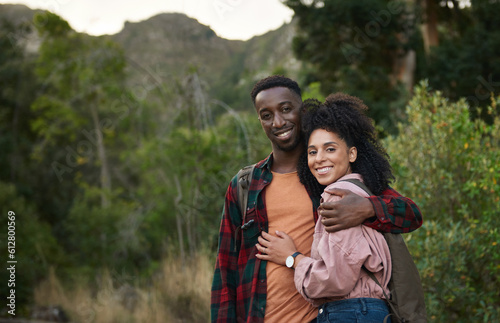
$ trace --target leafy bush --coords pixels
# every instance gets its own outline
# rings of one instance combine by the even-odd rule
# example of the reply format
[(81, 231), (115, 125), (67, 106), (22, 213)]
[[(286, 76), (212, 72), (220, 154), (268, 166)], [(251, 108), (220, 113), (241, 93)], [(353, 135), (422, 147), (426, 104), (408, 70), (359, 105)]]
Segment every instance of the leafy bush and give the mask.
[(128, 201), (119, 197), (119, 190), (109, 195), (110, 206), (101, 206), (102, 189), (81, 183), (81, 194), (76, 198), (65, 222), (65, 228), (67, 235), (65, 248), (71, 256), (77, 271), (91, 273), (95, 270), (102, 268), (118, 268), (122, 270), (140, 269), (147, 258), (142, 247), (143, 240), (138, 228), (142, 220), (141, 210), (134, 201)]
[(486, 111), (494, 122), (488, 125), (483, 120), (471, 120), (468, 106), (463, 99), (453, 104), (439, 92), (431, 92), (426, 82), (422, 82), (415, 90), (414, 96), (407, 107), (408, 122), (399, 126), (399, 136), (386, 138), (386, 146), (390, 155), (397, 180), (396, 188), (417, 202), (424, 217), (423, 227), (407, 236), (409, 247), (419, 268), (425, 291), (429, 318), (433, 321), (444, 322), (499, 321), (500, 317), (498, 285), (500, 287), (500, 251), (498, 245), (500, 238), (500, 162), (500, 121), (497, 111), (500, 98), (492, 99), (492, 104)]
[(136, 197), (145, 207), (142, 231), (155, 257), (160, 258), (165, 250), (165, 245), (176, 245), (180, 253), (193, 253), (199, 246), (206, 245), (215, 250), (217, 246), (217, 237), (225, 192), (230, 180), (241, 167), (265, 158), (269, 151), (267, 140), (260, 127), (254, 111), (252, 114), (244, 113), (229, 113), (221, 116), (214, 125), (201, 129), (177, 127), (166, 136), (150, 139), (130, 157), (131, 162), (141, 171), (142, 177)]
[[(22, 197), (17, 193), (14, 185), (0, 182), (0, 201), (1, 209), (0, 220), (2, 224), (0, 234), (0, 240), (2, 244), (2, 253), (6, 260), (18, 261), (13, 264), (3, 264), (8, 267), (15, 265), (15, 277), (10, 278), (10, 271), (2, 270), (0, 277), (5, 284), (1, 294), (2, 299), (6, 299), (11, 289), (15, 290), (16, 302), (16, 314), (22, 314), (31, 300), (33, 287), (46, 273), (51, 265), (56, 266), (65, 264), (63, 253), (52, 233), (49, 225), (38, 218), (33, 204)], [(8, 249), (7, 241), (14, 242), (14, 258), (7, 259)], [(15, 219), (9, 218), (9, 215), (13, 215)], [(14, 241), (8, 237), (16, 237)], [(12, 233), (8, 234), (9, 229)]]

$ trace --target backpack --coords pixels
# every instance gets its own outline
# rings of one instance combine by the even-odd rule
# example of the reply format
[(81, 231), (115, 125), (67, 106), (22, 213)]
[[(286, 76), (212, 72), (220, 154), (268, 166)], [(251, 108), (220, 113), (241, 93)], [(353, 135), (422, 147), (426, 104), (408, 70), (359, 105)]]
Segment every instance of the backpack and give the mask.
[[(250, 220), (249, 223), (245, 223), (247, 207), (249, 187), (252, 180), (253, 175), (253, 171), (256, 164), (252, 164), (244, 167), (238, 172), (237, 177), (237, 186), (238, 200), (240, 209), (242, 216), (242, 220), (241, 225), (236, 228), (235, 233), (235, 242), (237, 238), (240, 230), (244, 230), (248, 228), (252, 224), (254, 220)], [(234, 248), (235, 253), (238, 247), (235, 243)]]
[(252, 164), (244, 167), (239, 171), (237, 175), (238, 195), (238, 200), (242, 214), (242, 227), (245, 222), (247, 206), (248, 198), (249, 186), (252, 180), (253, 174), (254, 169), (256, 164)]
[[(405, 243), (401, 234), (387, 233), (382, 233), (388, 245), (390, 251), (392, 262), (392, 267), (391, 278), (388, 285), (391, 294), (390, 298), (383, 292), (390, 307), (390, 316), (393, 316), (393, 322), (427, 322), (426, 310), (423, 290), (418, 270)], [(365, 190), (370, 196), (374, 196), (367, 187), (361, 181), (354, 179), (342, 180), (350, 182)], [(364, 266), (362, 267), (378, 286), (382, 287), (373, 273), (368, 270)]]

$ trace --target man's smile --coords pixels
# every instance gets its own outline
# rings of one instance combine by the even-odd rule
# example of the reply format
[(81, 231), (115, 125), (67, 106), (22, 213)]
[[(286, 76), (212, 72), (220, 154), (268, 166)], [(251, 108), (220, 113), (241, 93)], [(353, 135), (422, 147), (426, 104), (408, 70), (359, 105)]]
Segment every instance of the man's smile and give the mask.
[(275, 133), (276, 136), (280, 138), (282, 138), (286, 137), (291, 133), (292, 129), (288, 129), (290, 130), (287, 130), (283, 132), (279, 133)]

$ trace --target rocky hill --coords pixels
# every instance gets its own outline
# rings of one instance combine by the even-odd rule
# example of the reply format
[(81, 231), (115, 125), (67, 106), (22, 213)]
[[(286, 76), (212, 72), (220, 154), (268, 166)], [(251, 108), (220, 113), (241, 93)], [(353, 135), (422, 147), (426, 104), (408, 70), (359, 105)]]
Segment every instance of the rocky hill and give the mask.
[(147, 20), (135, 23), (126, 23), (122, 31), (110, 37), (115, 41), (123, 46), (130, 63), (131, 80), (137, 84), (154, 75), (168, 83), (173, 79), (181, 82), (187, 76), (196, 73), (210, 96), (239, 108), (248, 101), (249, 88), (254, 81), (275, 71), (286, 71), (290, 76), (295, 77), (300, 66), (293, 56), (290, 48), (294, 30), (293, 23), (284, 25), (278, 29), (245, 41), (229, 40), (219, 37), (210, 28), (183, 14), (173, 13), (167, 13), (155, 16)]
[[(129, 63), (129, 82), (131, 86), (145, 86), (152, 78), (157, 82), (163, 82), (168, 86), (182, 84), (187, 77), (196, 75), (205, 93), (211, 98), (222, 101), (237, 109), (241, 109), (249, 104), (248, 93), (256, 80), (275, 72), (285, 73), (291, 77), (296, 77), (301, 65), (292, 57), (291, 44), (294, 32), (294, 22), (284, 25), (278, 29), (245, 41), (229, 40), (219, 37), (207, 26), (201, 24), (196, 20), (179, 13), (163, 13), (140, 22), (126, 22), (123, 29), (118, 34), (101, 37), (108, 37), (122, 46)], [(18, 25), (31, 23), (35, 11), (23, 5), (0, 5), (0, 19)], [(32, 51), (37, 49), (36, 33), (22, 34), (12, 37), (27, 42), (26, 48)]]
[(167, 75), (174, 77), (195, 69), (202, 75), (212, 78), (216, 72), (225, 69), (233, 56), (241, 54), (243, 42), (226, 40), (219, 37), (209, 27), (199, 24), (196, 20), (181, 14), (173, 13), (171, 14), (161, 14), (144, 21), (136, 23), (126, 23), (122, 31), (115, 35), (110, 36), (113, 40), (122, 45), (129, 60), (152, 71), (160, 70)]

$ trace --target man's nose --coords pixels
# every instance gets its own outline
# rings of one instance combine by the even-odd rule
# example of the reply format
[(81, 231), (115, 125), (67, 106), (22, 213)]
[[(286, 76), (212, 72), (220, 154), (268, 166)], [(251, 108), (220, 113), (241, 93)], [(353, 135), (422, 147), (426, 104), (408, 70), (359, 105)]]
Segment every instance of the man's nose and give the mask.
[(273, 119), (273, 127), (278, 128), (280, 128), (284, 126), (286, 122), (284, 118), (278, 113), (277, 115), (276, 113)]

